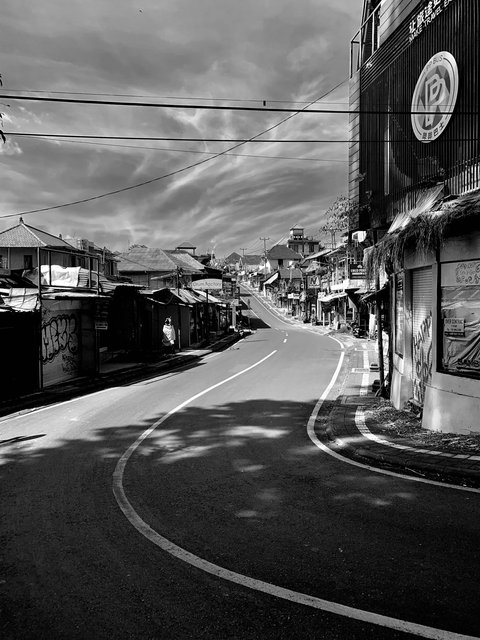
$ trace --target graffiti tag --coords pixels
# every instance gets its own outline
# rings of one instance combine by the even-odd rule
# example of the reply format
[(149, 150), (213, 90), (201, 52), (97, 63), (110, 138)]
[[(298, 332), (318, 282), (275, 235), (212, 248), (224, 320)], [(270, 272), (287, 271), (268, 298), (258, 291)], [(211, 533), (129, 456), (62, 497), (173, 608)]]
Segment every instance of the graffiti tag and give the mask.
[(413, 339), (413, 363), (415, 374), (413, 382), (413, 390), (414, 398), (423, 404), (425, 396), (425, 388), (427, 383), (431, 380), (432, 370), (432, 348), (431, 335), (432, 317), (431, 312), (423, 321), (417, 333)]
[(42, 363), (52, 362), (61, 352), (65, 352), (74, 355), (78, 353), (77, 317), (74, 315), (61, 314), (52, 318), (42, 326)]

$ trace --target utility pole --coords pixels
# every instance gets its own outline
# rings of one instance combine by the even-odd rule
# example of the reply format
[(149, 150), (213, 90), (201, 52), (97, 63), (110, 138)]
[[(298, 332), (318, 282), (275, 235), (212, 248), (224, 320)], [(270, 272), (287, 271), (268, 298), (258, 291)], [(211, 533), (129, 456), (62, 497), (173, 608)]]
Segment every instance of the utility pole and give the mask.
[(260, 238), (261, 242), (262, 240), (264, 244), (264, 256), (266, 260), (267, 253), (266, 246), (266, 242), (271, 238), (267, 237), (264, 237), (266, 238)]
[(245, 251), (248, 249), (244, 248), (240, 248), (240, 249), (243, 253), (243, 257), (245, 257)]

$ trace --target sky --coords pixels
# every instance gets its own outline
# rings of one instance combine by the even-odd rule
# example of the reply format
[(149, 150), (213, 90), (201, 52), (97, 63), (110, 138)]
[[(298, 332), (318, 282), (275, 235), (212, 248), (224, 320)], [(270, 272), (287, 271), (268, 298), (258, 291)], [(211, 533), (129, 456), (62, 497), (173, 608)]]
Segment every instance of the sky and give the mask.
[[(349, 43), (360, 23), (363, 0), (67, 0), (3, 0), (0, 33), (1, 110), (7, 143), (0, 143), (1, 179), (0, 232), (18, 223), (21, 214), (26, 223), (57, 235), (87, 238), (114, 251), (124, 251), (133, 244), (172, 249), (186, 241), (197, 247), (197, 254), (261, 253), (264, 246), (286, 241), (291, 226), (304, 226), (306, 234), (318, 237), (326, 212), (338, 196), (347, 194), (348, 144), (327, 141), (348, 139), (348, 114), (261, 112), (265, 108), (303, 109), (308, 102), (317, 101), (312, 109), (348, 110)], [(180, 108), (75, 104), (13, 99), (20, 96), (179, 104)], [(260, 137), (268, 142), (250, 142), (216, 158), (236, 144), (224, 140), (251, 138), (273, 127)], [(256, 107), (253, 111), (191, 109), (187, 105)], [(202, 140), (139, 141), (141, 137), (198, 138)], [(41, 134), (61, 134), (67, 138), (41, 138)], [(138, 138), (133, 140), (113, 140), (104, 136)], [(97, 196), (128, 188), (113, 196)], [(46, 212), (26, 212), (54, 207)], [(30, 138), (19, 133), (38, 134)], [(222, 141), (205, 142), (206, 137)]]

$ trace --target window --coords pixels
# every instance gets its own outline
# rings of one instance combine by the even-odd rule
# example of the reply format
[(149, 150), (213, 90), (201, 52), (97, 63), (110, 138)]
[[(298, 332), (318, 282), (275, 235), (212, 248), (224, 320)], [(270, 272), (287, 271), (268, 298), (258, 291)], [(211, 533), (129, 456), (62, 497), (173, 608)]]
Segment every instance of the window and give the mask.
[(441, 322), (439, 328), (441, 332), (442, 356), (441, 362), (442, 370), (449, 373), (472, 377), (480, 377), (480, 260), (441, 264)]

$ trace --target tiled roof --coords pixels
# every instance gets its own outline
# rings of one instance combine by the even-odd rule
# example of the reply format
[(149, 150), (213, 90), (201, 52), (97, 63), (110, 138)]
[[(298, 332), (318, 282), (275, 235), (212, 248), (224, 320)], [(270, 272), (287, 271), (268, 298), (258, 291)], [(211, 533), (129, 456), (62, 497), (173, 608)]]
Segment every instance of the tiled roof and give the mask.
[(53, 247), (73, 250), (75, 248), (63, 239), (21, 222), (18, 224), (0, 233), (0, 247), (18, 248)]
[(225, 258), (225, 262), (228, 264), (232, 264), (239, 261), (241, 257), (239, 253), (233, 252)]
[(297, 260), (301, 260), (302, 256), (285, 245), (276, 245), (267, 252), (268, 259), (272, 259), (279, 260), (277, 259)]
[(179, 251), (165, 250), (165, 253), (175, 262), (177, 266), (181, 268), (187, 273), (201, 273), (205, 271), (205, 266), (196, 259), (190, 254), (186, 252)]
[(262, 262), (263, 256), (259, 255), (246, 255), (242, 257), (242, 262), (247, 265), (258, 265)]
[(163, 272), (167, 273), (176, 271), (176, 263), (169, 256), (166, 252), (161, 249), (141, 247), (134, 247), (127, 252), (118, 254), (120, 261), (118, 264), (118, 273), (135, 272)]

